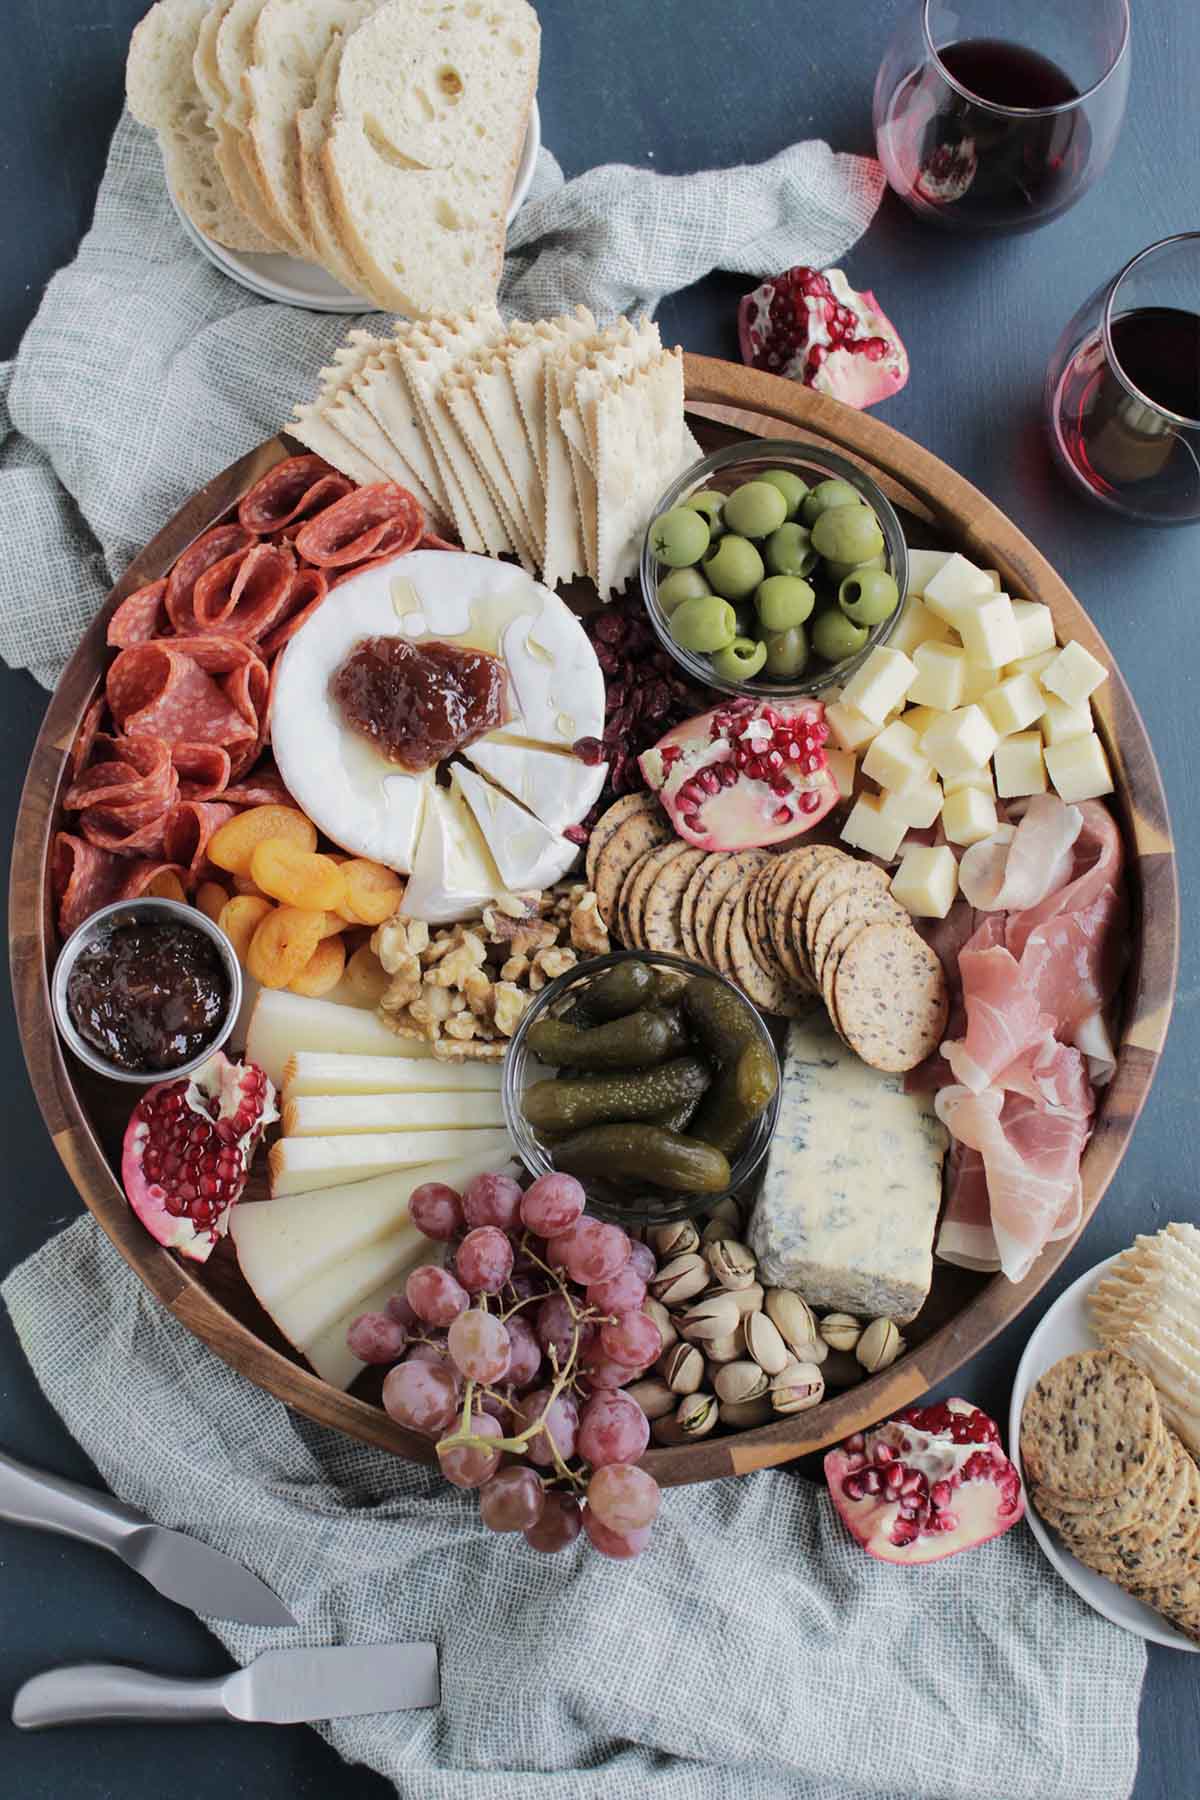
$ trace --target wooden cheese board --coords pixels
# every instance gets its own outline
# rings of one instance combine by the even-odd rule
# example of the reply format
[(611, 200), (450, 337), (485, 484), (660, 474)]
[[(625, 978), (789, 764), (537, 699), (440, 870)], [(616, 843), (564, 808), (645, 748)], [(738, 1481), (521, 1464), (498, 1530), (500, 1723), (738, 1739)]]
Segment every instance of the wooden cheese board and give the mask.
[[(288, 1347), (249, 1293), (227, 1240), (205, 1265), (185, 1265), (151, 1239), (126, 1205), (115, 1170), (129, 1096), (66, 1061), (54, 1027), (48, 981), (57, 946), (47, 875), (49, 845), (59, 822), (67, 754), (103, 676), (107, 617), (122, 598), (163, 573), (193, 538), (226, 516), (244, 490), (295, 447), (277, 436), (223, 471), (192, 498), (131, 566), (82, 640), (51, 701), (30, 764), (15, 835), (10, 896), (10, 953), (19, 1027), (33, 1085), (53, 1141), (81, 1196), (135, 1272), (177, 1318), (242, 1374), (309, 1417), (410, 1458), (432, 1461), (432, 1446), (392, 1422), (371, 1396), (344, 1393), (318, 1379)], [(708, 358), (685, 357), (689, 423), (706, 450), (746, 435), (795, 438), (838, 449), (875, 477), (899, 511), (913, 542), (952, 546), (999, 572), (1005, 587), (1050, 606), (1060, 639), (1075, 638), (1104, 663), (1111, 676), (1095, 697), (1096, 724), (1110, 757), (1116, 785), (1115, 808), (1125, 840), (1133, 922), (1131, 957), (1123, 991), (1115, 1078), (1105, 1091), (1082, 1165), (1082, 1230), (1114, 1176), (1149, 1090), (1166, 1035), (1177, 976), (1180, 914), (1175, 863), (1163, 787), (1145, 727), (1101, 637), (1065, 583), (1004, 513), (938, 459), (881, 422), (788, 381)], [(907, 1333), (909, 1352), (893, 1366), (815, 1408), (764, 1427), (650, 1452), (645, 1464), (662, 1484), (675, 1484), (748, 1472), (818, 1450), (911, 1402), (957, 1369), (1020, 1312), (1068, 1254), (1079, 1232), (1049, 1245), (1020, 1284), (939, 1264), (928, 1303)]]

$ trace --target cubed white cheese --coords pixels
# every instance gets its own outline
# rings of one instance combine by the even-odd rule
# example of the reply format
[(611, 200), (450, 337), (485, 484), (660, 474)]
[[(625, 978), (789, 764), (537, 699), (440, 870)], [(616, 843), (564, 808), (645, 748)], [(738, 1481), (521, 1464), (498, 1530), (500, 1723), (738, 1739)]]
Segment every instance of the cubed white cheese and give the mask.
[(945, 776), (943, 784), (945, 793), (949, 795), (965, 788), (974, 787), (990, 795), (995, 793), (991, 764), (985, 764), (980, 766), (965, 769), (952, 776)]
[(1006, 666), (1005, 675), (1010, 676), (1020, 674), (1029, 674), (1040, 681), (1041, 672), (1058, 656), (1057, 648), (1023, 657)]
[(885, 811), (883, 797), (869, 794), (862, 794), (855, 803), (843, 827), (841, 834), (842, 841), (884, 861), (894, 860), (908, 828), (906, 822)]
[(1042, 603), (1013, 599), (1011, 603), (1020, 643), (1020, 655), (1022, 659), (1056, 650), (1056, 638), (1053, 617), (1049, 607)]
[(926, 706), (915, 706), (906, 709), (901, 715), (901, 720), (920, 738), (938, 716), (938, 709)]
[(842, 704), (855, 709), (881, 726), (891, 711), (903, 701), (916, 674), (915, 664), (906, 655), (887, 646), (877, 647), (851, 678), (843, 690)]
[(908, 548), (908, 563), (909, 573), (908, 590), (909, 594), (918, 597), (923, 595), (926, 585), (950, 559), (950, 552)]
[(953, 851), (946, 845), (935, 846), (914, 846), (907, 850), (891, 883), (892, 896), (911, 913), (917, 917), (945, 918), (957, 893), (958, 867)]
[(946, 798), (942, 813), (942, 826), (951, 843), (968, 846), (992, 835), (998, 827), (998, 818), (994, 798), (979, 788), (966, 786)]
[(1068, 804), (1101, 797), (1115, 791), (1107, 755), (1097, 734), (1093, 733), (1087, 737), (1075, 738), (1066, 742), (1047, 746), (1044, 753), (1046, 766), (1051, 780), (1060, 797)]
[(1108, 676), (1103, 665), (1077, 641), (1073, 640), (1066, 644), (1050, 664), (1042, 671), (1041, 682), (1046, 691), (1071, 706), (1082, 705)]
[(902, 821), (906, 829), (926, 829), (934, 824), (941, 812), (943, 803), (943, 789), (933, 777), (903, 792), (884, 791), (882, 812), (890, 818)]
[(958, 614), (955, 623), (971, 661), (996, 669), (1016, 659), (1022, 652), (1011, 601), (1007, 595), (988, 592), (988, 596)]
[(869, 719), (855, 708), (839, 701), (826, 705), (824, 716), (834, 742), (842, 750), (855, 752), (871, 741), (878, 733), (880, 726), (876, 721)]
[(863, 774), (884, 788), (898, 792), (903, 792), (929, 779), (932, 771), (928, 759), (921, 753), (917, 734), (900, 720), (896, 720), (885, 728), (871, 743), (863, 759)]
[(981, 702), (985, 694), (995, 686), (1000, 676), (1000, 671), (987, 665), (968, 658), (965, 666), (962, 698), (959, 704), (963, 707)]
[(1045, 707), (1045, 699), (1034, 676), (1023, 674), (1007, 678), (984, 695), (982, 704), (988, 716), (1001, 738), (1023, 730), (1040, 717)]
[(926, 607), (947, 623), (957, 628), (959, 614), (981, 598), (994, 592), (991, 581), (985, 573), (958, 553), (953, 553), (925, 583), (922, 596)]
[(1091, 735), (1094, 725), (1090, 702), (1086, 700), (1077, 705), (1069, 705), (1052, 696), (1048, 696), (1040, 720), (1041, 729), (1047, 745), (1056, 745)]
[(1043, 754), (1043, 741), (1039, 730), (1018, 732), (1005, 738), (997, 747), (993, 758), (997, 792), (1003, 798), (1014, 798), (1044, 793), (1047, 789), (1047, 778)]
[(910, 702), (942, 711), (950, 711), (962, 705), (967, 659), (965, 650), (960, 646), (942, 642), (927, 642), (917, 647), (911, 655), (918, 673), (910, 687), (908, 697)]
[(942, 777), (950, 777), (984, 765), (990, 760), (999, 738), (988, 717), (978, 705), (971, 705), (943, 715), (933, 723), (920, 740), (922, 750)]
[(988, 578), (994, 591), (999, 592), (1003, 591), (1003, 583), (1000, 575), (998, 571), (994, 569), (985, 569), (980, 572)]
[(857, 759), (853, 753), (839, 749), (831, 749), (826, 752), (828, 769), (842, 798), (849, 799), (853, 796)]
[(950, 637), (949, 627), (928, 609), (910, 590), (899, 619), (888, 638), (889, 646), (910, 656), (918, 646), (926, 642), (947, 642)]

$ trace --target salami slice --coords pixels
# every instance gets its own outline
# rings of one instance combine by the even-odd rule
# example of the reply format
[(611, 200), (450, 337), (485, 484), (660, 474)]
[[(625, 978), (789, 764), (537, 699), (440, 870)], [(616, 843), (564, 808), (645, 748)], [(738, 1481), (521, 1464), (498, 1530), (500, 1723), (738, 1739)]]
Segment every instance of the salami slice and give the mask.
[(422, 549), (431, 549), (445, 551), (460, 551), (462, 546), (444, 539), (432, 532), (425, 532), (415, 548)]
[(230, 784), (221, 797), (235, 807), (252, 807), (270, 804), (278, 804), (295, 807), (296, 803), (273, 764), (269, 762), (264, 762), (238, 782)]
[(79, 830), (90, 845), (120, 857), (159, 857), (163, 854), (166, 813), (140, 824), (130, 824), (118, 810), (94, 807), (79, 815)]
[(230, 523), (212, 528), (194, 541), (177, 560), (167, 580), (164, 602), (166, 614), (175, 631), (183, 635), (191, 634), (196, 628), (194, 605), (194, 590), (199, 579), (210, 569), (225, 559), (250, 547), (255, 541), (252, 535), (239, 525)]
[(221, 802), (182, 801), (173, 807), (167, 819), (164, 840), (165, 853), (172, 864), (181, 867), (185, 884), (189, 889), (198, 882), (207, 861), (207, 846), (214, 832), (235, 815), (235, 807)]
[(211, 744), (178, 742), (171, 747), (172, 760), (179, 778), (179, 797), (181, 801), (193, 800), (202, 802), (211, 800), (222, 794), (228, 785), (231, 764), (228, 752), (222, 748)]
[(116, 898), (128, 865), (118, 858), (72, 834), (60, 831), (55, 835), (51, 851), (51, 888), (57, 902), (59, 931), (65, 940), (92, 914)]
[(141, 898), (157, 878), (167, 875), (174, 876), (185, 895), (189, 884), (188, 869), (172, 862), (148, 858), (126, 865), (128, 871), (116, 897), (122, 900)]
[(164, 815), (176, 797), (177, 779), (169, 746), (160, 739), (150, 737), (138, 739), (118, 738), (97, 732), (93, 740), (92, 760), (65, 792), (63, 804), (67, 811), (89, 811), (99, 808), (118, 817), (124, 826), (134, 829)]
[(91, 761), (94, 745), (107, 702), (102, 698), (93, 702), (84, 716), (70, 753), (68, 766), (71, 780), (75, 781)]
[(384, 556), (398, 555), (414, 548), (424, 532), (424, 515), (420, 504), (410, 492), (396, 483), (379, 483), (359, 488), (327, 508), (302, 528), (295, 538), (296, 552), (307, 561), (321, 568), (342, 569)]
[(324, 571), (307, 565), (300, 565), (295, 571), (284, 610), (269, 633), (259, 643), (260, 653), (270, 662), (282, 647), (304, 625), (324, 600), (329, 590), (329, 580)]
[(308, 520), (353, 490), (353, 482), (338, 473), (322, 458), (313, 453), (289, 458), (275, 465), (243, 497), (238, 510), (239, 521), (244, 530), (264, 537), (282, 534)]
[(109, 669), (105, 690), (117, 728), (132, 737), (155, 736), (172, 745), (178, 742), (216, 744), (227, 750), (233, 762), (246, 744), (258, 741), (258, 719), (226, 690), (252, 664), (266, 673), (264, 666), (248, 647), (226, 638), (215, 636), (136, 645), (121, 651)]
[(193, 591), (194, 630), (201, 633), (216, 631), (246, 641), (254, 641), (280, 617), (287, 603), (296, 565), (294, 555), (286, 545), (261, 543), (231, 555), (207, 570), (196, 582)]
[(109, 622), (106, 641), (110, 647), (124, 648), (170, 634), (172, 628), (165, 604), (167, 582), (164, 578), (137, 589), (118, 605)]

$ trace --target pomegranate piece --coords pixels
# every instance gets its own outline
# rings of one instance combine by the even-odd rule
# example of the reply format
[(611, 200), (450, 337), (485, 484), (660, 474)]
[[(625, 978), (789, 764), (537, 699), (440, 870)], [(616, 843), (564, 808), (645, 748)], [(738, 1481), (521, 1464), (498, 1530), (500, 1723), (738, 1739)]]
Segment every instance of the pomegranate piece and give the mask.
[(1025, 1513), (1025, 1500), (1019, 1473), (1002, 1449), (996, 1422), (968, 1401), (956, 1398), (924, 1407), (911, 1406), (876, 1428), (853, 1436), (825, 1455), (824, 1468), (832, 1499), (846, 1526), (869, 1554), (882, 1561), (900, 1564), (928, 1563), (970, 1549), (1008, 1531)]
[(860, 409), (871, 406), (899, 391), (908, 380), (909, 358), (901, 339), (870, 291), (855, 292), (839, 269), (822, 272), (801, 264), (770, 279), (742, 298), (738, 311), (739, 348), (744, 363), (795, 380)]
[(756, 705), (746, 699), (718, 707), (676, 726), (638, 759), (647, 786), (656, 792), (680, 838), (705, 851), (738, 850), (786, 840), (812, 828), (839, 800), (824, 748), (828, 736), (823, 707), (817, 701)]
[(164, 1081), (146, 1089), (130, 1116), (123, 1143), (121, 1180), (131, 1208), (158, 1242), (195, 1261), (207, 1261), (217, 1240), (228, 1232), (230, 1210), (242, 1193), (253, 1157), (267, 1125), (278, 1118), (273, 1084), (255, 1063), (235, 1064), (219, 1051), (189, 1076)]

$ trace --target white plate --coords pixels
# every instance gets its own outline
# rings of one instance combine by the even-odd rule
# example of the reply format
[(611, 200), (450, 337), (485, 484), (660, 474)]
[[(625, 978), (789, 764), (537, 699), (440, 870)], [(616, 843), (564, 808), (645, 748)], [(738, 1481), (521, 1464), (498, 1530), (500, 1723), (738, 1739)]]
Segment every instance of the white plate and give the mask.
[[(372, 302), (351, 293), (323, 268), (285, 253), (242, 253), (227, 249), (202, 233), (184, 212), (168, 188), (171, 201), (187, 236), (206, 258), (238, 284), (265, 298), (319, 312), (353, 314), (378, 310)], [(536, 99), (532, 103), (526, 137), (516, 174), (508, 215), (509, 225), (525, 200), (534, 175), (540, 143), (540, 119)]]
[[(1084, 1301), (1115, 1260), (1113, 1256), (1086, 1273), (1062, 1294), (1044, 1316), (1027, 1344), (1016, 1374), (1009, 1416), (1010, 1453), (1020, 1466), (1020, 1422), (1025, 1396), (1041, 1375), (1062, 1358), (1078, 1352), (1102, 1347), (1090, 1325)], [(1041, 1520), (1030, 1496), (1025, 1514), (1043, 1551), (1060, 1574), (1085, 1602), (1112, 1622), (1144, 1638), (1170, 1648), (1198, 1652), (1200, 1647), (1167, 1623), (1163, 1617), (1076, 1559)]]

